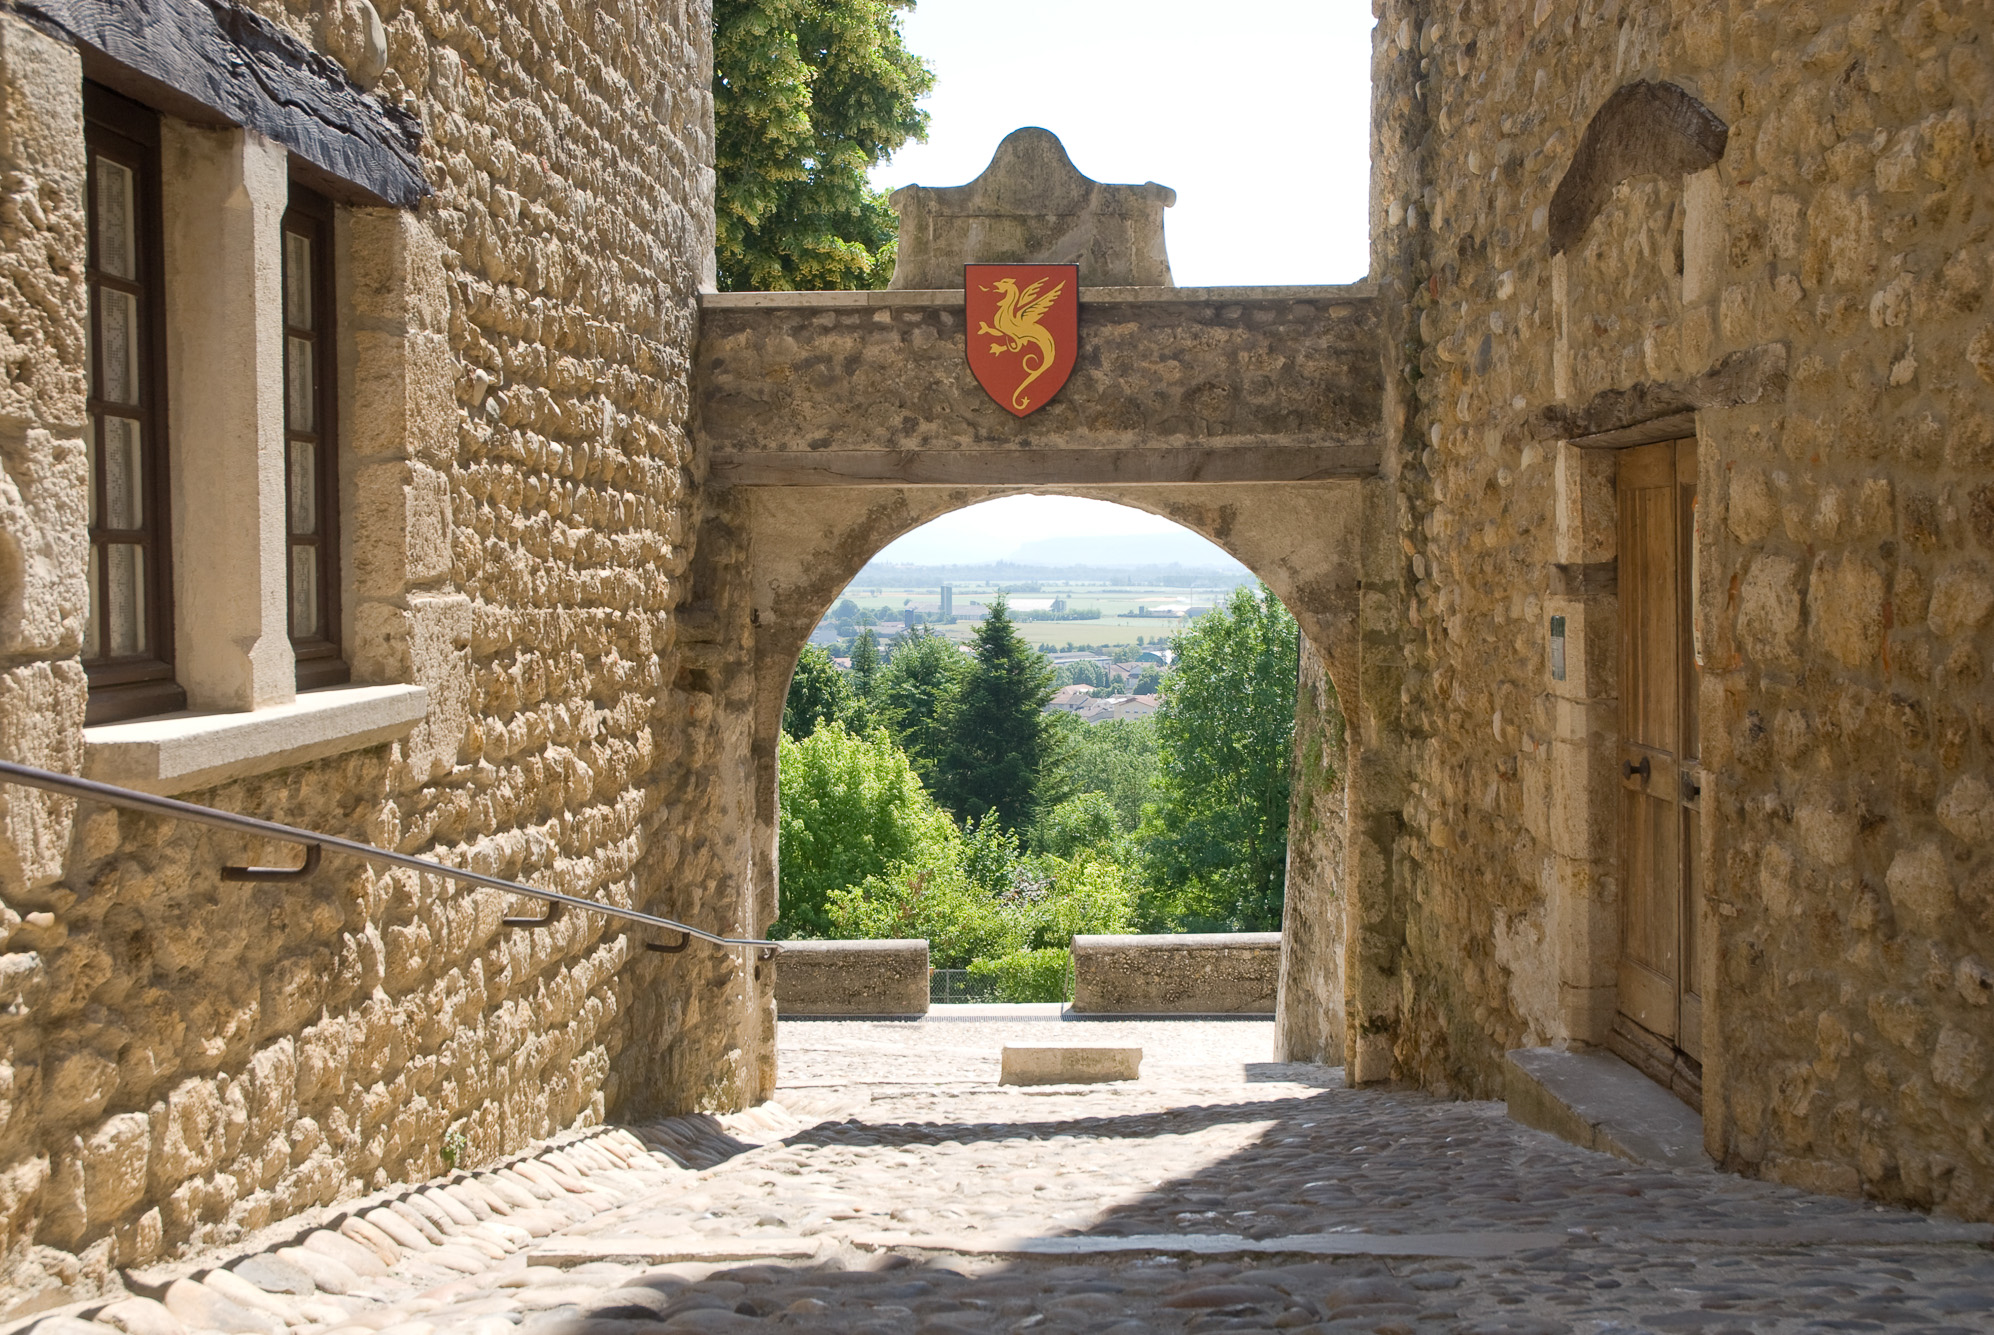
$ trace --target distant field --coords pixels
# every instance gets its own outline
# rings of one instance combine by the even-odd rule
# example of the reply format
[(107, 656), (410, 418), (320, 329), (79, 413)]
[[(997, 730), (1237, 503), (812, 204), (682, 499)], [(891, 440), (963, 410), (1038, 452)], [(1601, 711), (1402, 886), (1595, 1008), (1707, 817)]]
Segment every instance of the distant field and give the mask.
[[(1011, 593), (1007, 600), (1013, 614), (1049, 609), (1056, 598), (1065, 598), (1068, 610), (1099, 609), (1103, 616), (1094, 620), (1022, 622), (1018, 629), (1032, 644), (1119, 644), (1152, 643), (1182, 632), (1186, 608), (1209, 608), (1229, 594), (1227, 589), (1208, 587), (1188, 589), (1183, 586), (1045, 582), (1034, 589)], [(932, 619), (940, 613), (940, 591), (934, 584), (917, 588), (854, 584), (842, 594), (875, 615), (881, 606), (892, 609), (896, 617), (915, 610)], [(997, 587), (987, 584), (955, 585), (953, 599), (957, 623), (933, 628), (953, 640), (967, 640), (975, 630), (974, 620), (997, 595)], [(1174, 615), (1139, 615), (1140, 608)]]

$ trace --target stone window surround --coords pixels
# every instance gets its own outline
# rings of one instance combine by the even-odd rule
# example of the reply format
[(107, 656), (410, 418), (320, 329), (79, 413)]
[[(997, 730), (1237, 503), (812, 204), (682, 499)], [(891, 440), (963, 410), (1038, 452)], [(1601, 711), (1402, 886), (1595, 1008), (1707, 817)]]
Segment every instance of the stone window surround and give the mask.
[[(290, 157), (282, 146), (250, 129), (202, 127), (162, 115), (161, 134), (168, 323), (166, 357), (170, 434), (177, 675), (188, 696), (185, 710), (85, 728), (83, 772), (91, 778), (160, 793), (180, 792), (389, 742), (417, 729), (429, 712), (430, 690), (414, 682), (408, 655), (375, 654), (371, 663), (355, 661), (353, 685), (298, 692), (288, 625), (282, 306), (282, 223), (290, 193)], [(343, 274), (353, 228), (339, 215), (335, 229), (335, 269)], [(342, 401), (352, 399), (351, 339), (342, 338)], [(351, 585), (356, 535), (345, 534), (339, 579)], [(356, 598), (344, 597), (343, 643), (353, 643)], [(354, 463), (341, 448), (341, 493), (355, 491)], [(341, 308), (350, 295), (342, 277)]]

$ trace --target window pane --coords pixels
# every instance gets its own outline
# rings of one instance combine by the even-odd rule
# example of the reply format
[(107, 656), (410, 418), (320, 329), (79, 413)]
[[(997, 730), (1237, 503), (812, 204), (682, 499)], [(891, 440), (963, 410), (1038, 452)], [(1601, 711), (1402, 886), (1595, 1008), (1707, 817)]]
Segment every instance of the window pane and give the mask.
[(291, 547), (290, 595), (290, 634), (294, 640), (318, 635), (318, 551), (314, 546), (299, 545)]
[(138, 304), (135, 296), (101, 285), (98, 292), (101, 383), (97, 387), (98, 396), (109, 403), (136, 404), (138, 400)]
[(316, 408), (314, 391), (313, 340), (290, 336), (287, 340), (287, 420), (290, 430), (311, 431), (316, 429)]
[(105, 272), (126, 279), (136, 278), (136, 257), (135, 181), (131, 169), (99, 155), (96, 160), (95, 238), (98, 250), (98, 267)]
[(107, 416), (103, 421), (103, 466), (104, 470), (105, 526), (112, 529), (130, 530), (139, 528), (144, 523), (140, 424), (128, 419)]
[(100, 561), (98, 548), (93, 544), (88, 553), (88, 608), (85, 626), (85, 641), (83, 657), (87, 660), (94, 660), (102, 656), (102, 641), (100, 625), (104, 609), (100, 605)]
[(109, 576), (108, 604), (106, 620), (110, 657), (138, 656), (146, 651), (145, 614), (144, 550), (136, 545), (112, 544), (105, 548)]
[(287, 231), (284, 238), (285, 250), (284, 275), (286, 324), (301, 329), (311, 329), (315, 326), (312, 302), (312, 239), (307, 235)]
[(295, 535), (309, 535), (318, 532), (318, 508), (316, 467), (317, 449), (311, 442), (293, 441), (289, 443), (289, 531)]

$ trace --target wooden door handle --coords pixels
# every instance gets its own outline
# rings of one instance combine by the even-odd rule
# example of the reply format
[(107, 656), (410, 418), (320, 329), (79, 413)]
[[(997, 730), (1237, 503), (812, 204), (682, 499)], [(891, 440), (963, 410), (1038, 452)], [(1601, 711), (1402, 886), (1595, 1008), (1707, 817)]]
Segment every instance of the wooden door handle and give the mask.
[(1644, 782), (1650, 779), (1652, 768), (1650, 758), (1643, 755), (1638, 764), (1632, 761), (1623, 762), (1623, 771), (1624, 777), (1631, 778), (1638, 774)]

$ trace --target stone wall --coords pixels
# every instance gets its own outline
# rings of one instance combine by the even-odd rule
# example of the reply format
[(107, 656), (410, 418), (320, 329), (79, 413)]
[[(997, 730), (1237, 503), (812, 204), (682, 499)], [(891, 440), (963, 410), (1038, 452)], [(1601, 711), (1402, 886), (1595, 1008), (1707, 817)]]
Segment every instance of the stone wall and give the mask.
[(1366, 288), (1095, 289), (1081, 295), (1079, 359), (1059, 396), (1023, 420), (998, 405), (971, 377), (964, 358), (961, 293), (729, 294), (707, 299), (696, 371), (701, 431), (717, 455), (870, 450), (1095, 450), (1138, 447), (1159, 453), (1188, 444), (1216, 454), (1271, 444), (1314, 449), (1340, 475), (1367, 472), (1374, 466), (1379, 407), (1375, 347), (1376, 314)]
[[(704, 5), (387, 2), (379, 6), (387, 43), (374, 94), (419, 116), (432, 199), (413, 213), (357, 206), (340, 209), (348, 647), (357, 680), (423, 684), (429, 711), (406, 739), (181, 796), (728, 929), (751, 928), (746, 845), (698, 833), (729, 823), (721, 748), (712, 678), (677, 647), (699, 473), (686, 428), (695, 292), (711, 259), (710, 21)], [(605, 920), (573, 912), (541, 931), (502, 929), (505, 898), (333, 858), (299, 886), (222, 884), (224, 862), (294, 862), (296, 851), (9, 791), (0, 803), (0, 993), (0, 1313), (102, 1283), (109, 1269), (226, 1238), (303, 1208), (438, 1171), (447, 1136), (476, 1164), (578, 1120), (739, 1103), (757, 1093), (756, 1020), (736, 958), (697, 944), (680, 956), (647, 955)], [(80, 64), (68, 44), (9, 15), (0, 18), (0, 753), (60, 770), (83, 768), (84, 320)], [(259, 0), (258, 10), (352, 68), (369, 64), (368, 6)]]
[(928, 1012), (930, 993), (929, 942), (921, 939), (850, 941), (786, 941), (776, 961), (775, 1001), (779, 1016), (917, 1016)]
[(1075, 1014), (1107, 1015), (1204, 1014), (1271, 1014), (1276, 1006), (1283, 944), (1279, 932), (1158, 935), (1078, 935), (1072, 941), (1074, 992), (1071, 1008)]
[[(1395, 508), (1385, 528), (1404, 548), (1405, 735), (1413, 749), (1401, 861), (1387, 898), (1406, 931), (1369, 961), (1403, 973), (1391, 1029), (1395, 1070), (1437, 1089), (1493, 1096), (1506, 1047), (1596, 1040), (1611, 1009), (1618, 894), (1610, 795), (1615, 655), (1612, 562), (1612, 452), (1569, 443), (1677, 411), (1699, 441), (1698, 609), (1709, 919), (1701, 939), (1717, 963), (1705, 1017), (1704, 1108), (1709, 1148), (1728, 1166), (1801, 1184), (1985, 1217), (1994, 1214), (1994, 826), (1985, 659), (1994, 594), (1994, 327), (1990, 321), (1994, 61), (1989, 10), (1980, 2), (1648, 5), (1611, 0), (1380, 0), (1375, 62), (1374, 276), (1385, 316)], [(1641, 80), (1675, 85), (1729, 126), (1723, 155), (1707, 170), (1605, 179), (1590, 223), (1554, 257), (1550, 206), (1593, 117), (1615, 91)], [(1567, 614), (1578, 672), (1550, 681), (1546, 621)]]
[(1344, 886), (1349, 848), (1346, 721), (1319, 651), (1305, 642), (1300, 654), (1277, 1009), (1277, 1059), (1343, 1063), (1346, 1020), (1343, 957), (1347, 937)]

